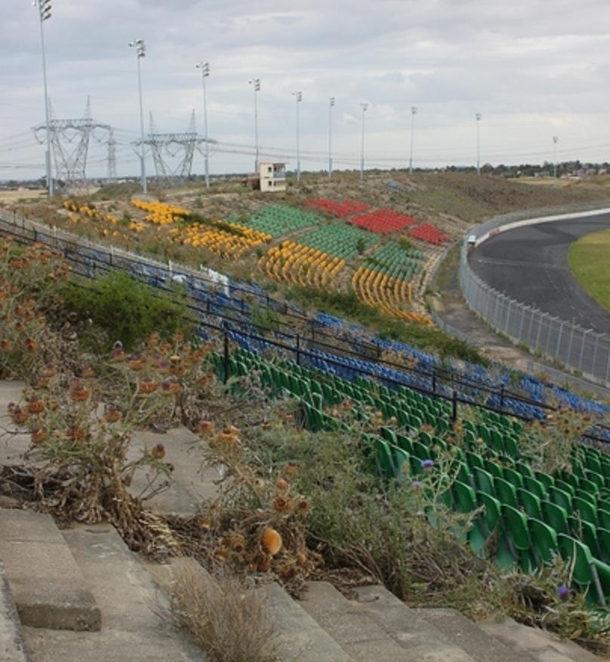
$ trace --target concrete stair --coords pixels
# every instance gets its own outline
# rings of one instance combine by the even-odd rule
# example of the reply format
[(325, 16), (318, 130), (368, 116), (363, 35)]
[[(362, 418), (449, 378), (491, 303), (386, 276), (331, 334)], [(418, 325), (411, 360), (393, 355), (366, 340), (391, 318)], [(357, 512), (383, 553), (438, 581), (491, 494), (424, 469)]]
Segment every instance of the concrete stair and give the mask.
[[(158, 614), (167, 601), (161, 587), (180, 564), (194, 564), (193, 559), (176, 559), (166, 565), (150, 563), (131, 552), (111, 525), (80, 525), (60, 531), (49, 516), (24, 510), (0, 510), (0, 660), (10, 662), (105, 662), (206, 660), (206, 655), (192, 644), (185, 634), (174, 629)], [(280, 662), (509, 662), (591, 662), (599, 659), (571, 642), (561, 641), (549, 634), (509, 621), (475, 624), (451, 609), (411, 609), (380, 586), (358, 587), (349, 600), (326, 582), (309, 582), (302, 600), (294, 600), (276, 583), (257, 588), (264, 597), (278, 628), (273, 646)], [(132, 454), (162, 442), (174, 469), (170, 489), (154, 497), (151, 505), (163, 513), (194, 514), (201, 500), (215, 497), (218, 471), (203, 468), (199, 461), (200, 439), (182, 427), (164, 433), (144, 432), (134, 435)], [(0, 437), (0, 464), (17, 463), (29, 444), (29, 435), (11, 428)], [(5, 411), (7, 402), (19, 400), (22, 385), (0, 382), (0, 411)], [(146, 486), (149, 478), (144, 471), (135, 475), (131, 488), (136, 495)]]

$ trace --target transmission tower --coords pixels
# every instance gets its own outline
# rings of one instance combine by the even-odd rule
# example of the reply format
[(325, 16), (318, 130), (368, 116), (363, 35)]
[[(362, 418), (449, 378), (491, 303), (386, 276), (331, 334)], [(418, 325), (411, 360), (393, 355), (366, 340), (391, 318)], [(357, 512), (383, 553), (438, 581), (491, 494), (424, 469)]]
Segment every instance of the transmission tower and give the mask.
[[(150, 113), (150, 132), (144, 140), (144, 144), (150, 147), (152, 154), (157, 178), (160, 184), (167, 186), (173, 186), (181, 184), (191, 176), (193, 158), (195, 149), (199, 149), (206, 141), (197, 134), (195, 123), (195, 111), (193, 110), (187, 131), (180, 133), (161, 133), (157, 132), (152, 113)], [(136, 147), (141, 147), (142, 141), (138, 140), (133, 143)], [(209, 140), (210, 144), (217, 141)]]
[[(48, 128), (55, 169), (54, 179), (63, 181), (66, 188), (70, 190), (84, 188), (87, 179), (86, 169), (89, 146), (92, 139), (99, 143), (104, 143), (108, 145), (108, 177), (116, 176), (116, 168), (115, 145), (112, 127), (96, 121), (91, 118), (90, 99), (87, 98), (85, 117), (80, 119), (55, 119), (50, 109), (51, 118), (48, 123)], [(45, 144), (47, 127), (44, 123), (32, 128), (37, 141)]]

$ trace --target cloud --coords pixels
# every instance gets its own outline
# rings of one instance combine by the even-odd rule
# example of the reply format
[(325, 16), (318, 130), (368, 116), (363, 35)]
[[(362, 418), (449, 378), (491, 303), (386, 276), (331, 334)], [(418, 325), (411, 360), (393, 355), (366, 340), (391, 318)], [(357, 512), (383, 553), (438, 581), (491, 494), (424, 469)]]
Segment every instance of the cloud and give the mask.
[[(199, 120), (202, 111), (201, 78), (194, 63), (209, 60), (212, 74), (207, 78), (209, 129), (228, 143), (243, 144), (253, 141), (253, 91), (247, 80), (260, 76), (259, 115), (261, 138), (269, 145), (294, 151), (295, 115), (293, 90), (302, 90), (301, 125), (305, 143), (322, 158), (327, 139), (329, 96), (337, 98), (334, 116), (337, 150), (358, 159), (361, 101), (371, 103), (366, 119), (367, 145), (371, 154), (393, 154), (409, 137), (412, 104), (418, 106), (417, 120), (419, 163), (462, 153), (462, 160), (472, 160), (473, 113), (483, 112), (487, 145), (495, 144), (493, 156), (530, 154), (532, 143), (540, 144), (540, 157), (545, 159), (543, 133), (561, 132), (561, 143), (588, 146), (610, 141), (604, 116), (607, 104), (605, 89), (610, 71), (610, 56), (605, 46), (610, 7), (605, 0), (555, 1), (552, 5), (521, 0), (504, 3), (475, 0), (314, 0), (294, 5), (278, 0), (256, 3), (233, 0), (108, 0), (103, 3), (55, 0), (52, 18), (44, 24), (49, 90), (55, 112), (61, 117), (80, 117), (90, 95), (94, 118), (116, 127), (123, 155), (133, 151), (128, 141), (139, 132), (137, 72), (135, 52), (126, 45), (134, 38), (145, 38), (149, 51), (140, 63), (146, 117), (152, 111), (159, 126), (168, 131), (183, 131), (194, 108)], [(13, 144), (12, 136), (25, 134), (44, 117), (39, 23), (35, 7), (15, 2), (0, 24), (0, 162), (16, 160), (15, 151), (3, 153), (2, 144)], [(218, 161), (241, 169), (251, 162), (250, 156), (224, 153)], [(31, 147), (32, 161), (40, 155), (39, 147)]]

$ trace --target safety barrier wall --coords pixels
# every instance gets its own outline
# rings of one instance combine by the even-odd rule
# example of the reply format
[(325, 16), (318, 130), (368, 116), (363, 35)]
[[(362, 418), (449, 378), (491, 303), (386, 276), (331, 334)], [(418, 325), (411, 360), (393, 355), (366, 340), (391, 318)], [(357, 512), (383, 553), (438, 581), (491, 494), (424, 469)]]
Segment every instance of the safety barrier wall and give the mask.
[(511, 298), (491, 287), (473, 272), (468, 261), (468, 253), (486, 240), (500, 233), (522, 226), (554, 221), (596, 216), (610, 213), (609, 209), (593, 210), (535, 217), (523, 218), (516, 214), (493, 218), (473, 229), (465, 239), (462, 248), (459, 277), (462, 293), (470, 308), (484, 319), (497, 331), (507, 335), (514, 343), (522, 345), (535, 354), (556, 361), (592, 380), (610, 386), (610, 335), (603, 333), (598, 333), (549, 314)]

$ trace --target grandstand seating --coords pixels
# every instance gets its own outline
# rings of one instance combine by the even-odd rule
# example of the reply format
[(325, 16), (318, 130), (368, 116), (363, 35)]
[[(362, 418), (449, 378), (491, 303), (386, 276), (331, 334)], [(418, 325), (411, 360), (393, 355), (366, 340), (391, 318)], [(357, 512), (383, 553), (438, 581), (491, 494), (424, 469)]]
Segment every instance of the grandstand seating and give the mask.
[[(573, 558), (577, 566), (574, 585), (587, 592), (587, 599), (598, 605), (610, 597), (610, 568), (607, 564), (610, 530), (603, 528), (601, 539), (599, 510), (610, 481), (603, 472), (610, 464), (610, 456), (595, 449), (584, 447), (575, 450), (573, 460), (573, 483), (580, 485), (584, 479), (596, 487), (596, 500), (576, 496), (561, 478), (531, 470), (519, 453), (518, 438), (528, 429), (514, 419), (482, 412), (477, 423), (463, 420), (463, 445), (453, 449), (452, 469), (459, 478), (453, 481), (449, 497), (452, 507), (459, 512), (476, 514), (473, 527), (468, 533), (468, 542), (479, 555), (486, 556), (494, 548), (486, 543), (495, 536), (495, 560), (504, 568), (518, 567), (528, 572), (550, 563), (557, 554)], [(374, 427), (363, 440), (378, 472), (386, 480), (404, 481), (421, 473), (423, 460), (439, 459), (448, 446), (443, 437), (450, 428), (450, 402), (421, 395), (404, 387), (393, 390), (368, 378), (357, 377), (351, 381), (320, 369), (308, 368), (289, 361), (268, 364), (250, 350), (238, 348), (231, 355), (231, 369), (238, 374), (260, 374), (263, 381), (277, 394), (290, 394), (301, 402), (304, 423), (313, 430), (330, 429), (352, 431), (336, 414), (346, 402), (358, 419)], [(599, 485), (589, 480), (590, 466), (599, 468)], [(517, 450), (516, 456), (506, 455), (505, 449)], [(511, 437), (516, 444), (501, 443)], [(455, 438), (456, 428), (451, 428), (451, 436)]]
[(447, 234), (441, 231), (433, 225), (429, 223), (425, 223), (413, 229), (408, 234), (412, 237), (434, 245), (441, 245), (450, 241), (451, 237)]
[(313, 207), (340, 218), (345, 218), (349, 216), (369, 210), (371, 208), (368, 204), (351, 200), (346, 200), (339, 202), (323, 198), (311, 199), (305, 202), (305, 206)]
[(302, 210), (286, 205), (271, 205), (263, 208), (245, 219), (236, 215), (227, 220), (240, 224), (269, 235), (274, 238), (307, 227), (319, 224), (324, 219), (320, 216), (314, 213)]
[(404, 229), (417, 223), (416, 219), (404, 214), (401, 214), (390, 209), (380, 209), (368, 213), (356, 216), (350, 219), (350, 223), (374, 233), (385, 234), (393, 233)]

